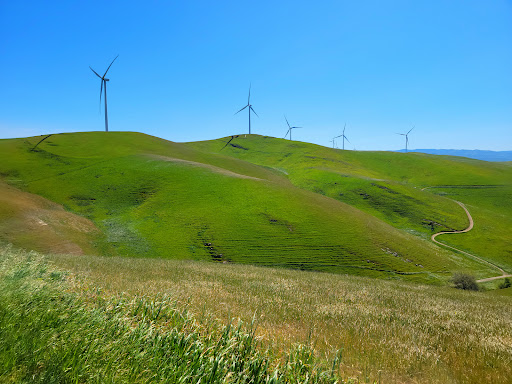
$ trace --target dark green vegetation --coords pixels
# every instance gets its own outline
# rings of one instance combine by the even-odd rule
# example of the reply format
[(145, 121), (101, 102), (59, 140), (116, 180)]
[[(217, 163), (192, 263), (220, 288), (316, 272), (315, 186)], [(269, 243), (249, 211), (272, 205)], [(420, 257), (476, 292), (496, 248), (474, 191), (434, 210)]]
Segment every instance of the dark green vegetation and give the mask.
[(455, 288), (459, 289), (477, 291), (479, 290), (479, 288), (475, 278), (471, 275), (463, 273), (455, 273), (452, 278), (452, 283), (454, 284)]
[(243, 330), (241, 326), (222, 326), (210, 319), (197, 324), (184, 308), (179, 308), (171, 298), (162, 295), (152, 300), (138, 297), (103, 297), (94, 292), (77, 294), (66, 281), (66, 274), (49, 266), (38, 254), (27, 254), (4, 247), (0, 249), (0, 382), (5, 383), (190, 383), (294, 383), (306, 380), (312, 383), (337, 383), (333, 364), (331, 369), (319, 367), (310, 347), (302, 346), (294, 349), (282, 362), (272, 355), (272, 351), (259, 348), (253, 329)]
[[(420, 188), (433, 185), (476, 184), (497, 185), (512, 180), (512, 168), (499, 164), (415, 154), (340, 151), (314, 145), (252, 135), (236, 139), (221, 152), (224, 141), (179, 144), (136, 133), (93, 132), (53, 135), (32, 150), (41, 137), (0, 141), (0, 174), (5, 182), (24, 191), (36, 194), (64, 206), (67, 210), (90, 220), (99, 229), (82, 242), (84, 253), (89, 247), (99, 254), (208, 260), (255, 264), (439, 283), (448, 280), (453, 271), (470, 271), (478, 278), (496, 275), (492, 267), (433, 245), (429, 240), (432, 226), (435, 231), (465, 228), (468, 224), (464, 211), (452, 201)], [(478, 253), (483, 258), (499, 263), (504, 268), (511, 268), (511, 263), (503, 248), (510, 243), (510, 237), (504, 237), (498, 246), (501, 257)], [(7, 239), (20, 247), (27, 247), (27, 238)], [(12, 217), (13, 213), (0, 211), (0, 219)]]

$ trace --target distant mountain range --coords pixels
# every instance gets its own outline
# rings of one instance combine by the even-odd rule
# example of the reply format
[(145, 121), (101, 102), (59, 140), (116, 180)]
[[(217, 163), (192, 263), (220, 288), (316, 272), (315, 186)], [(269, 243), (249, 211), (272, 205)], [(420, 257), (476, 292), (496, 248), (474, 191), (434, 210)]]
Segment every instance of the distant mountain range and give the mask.
[[(512, 151), (501, 151), (479, 150), (467, 150), (445, 149), (412, 149), (407, 152), (417, 152), (430, 154), (441, 155), (457, 156), (471, 158), (480, 160), (491, 161), (496, 161), (500, 162), (507, 161), (512, 161)], [(405, 150), (400, 150), (394, 152), (405, 152)]]

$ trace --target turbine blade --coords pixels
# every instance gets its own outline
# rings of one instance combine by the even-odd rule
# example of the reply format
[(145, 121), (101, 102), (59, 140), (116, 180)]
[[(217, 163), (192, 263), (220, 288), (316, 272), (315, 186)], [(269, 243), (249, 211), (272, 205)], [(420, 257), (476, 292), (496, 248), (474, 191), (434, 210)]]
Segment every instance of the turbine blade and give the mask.
[(100, 110), (101, 108), (101, 101), (102, 97), (103, 87), (104, 80), (102, 79), (101, 83), (100, 92)]
[(289, 128), (291, 128), (289, 123), (285, 115), (285, 119)]
[(284, 137), (285, 139), (286, 137), (290, 131), (290, 130), (289, 128)]
[(91, 70), (92, 71), (101, 79), (103, 78), (95, 71), (89, 66), (89, 67)]
[(255, 113), (258, 118), (259, 116), (252, 107), (251, 105), (250, 107), (249, 107), (252, 112), (254, 112), (254, 115)]
[(347, 137), (343, 135), (344, 139), (348, 141), (346, 142), (349, 142), (350, 144), (350, 142)]
[(251, 86), (253, 84), (250, 83), (249, 91), (248, 96), (248, 106), (250, 104), (250, 100)]
[(407, 134), (407, 135), (415, 128), (414, 125), (412, 129), (411, 127), (411, 129)]
[(406, 134), (401, 133), (397, 133), (395, 134), (406, 136)]
[(343, 134), (344, 134), (346, 127), (346, 122), (343, 129)]
[(295, 129), (299, 128), (299, 129), (304, 127), (292, 127), (290, 128)]
[(245, 106), (238, 111), (233, 115), (236, 115), (237, 114), (249, 106), (250, 105), (247, 105)]
[(108, 71), (113, 63), (117, 58), (119, 55), (117, 55), (112, 61), (111, 63), (105, 72), (106, 73), (102, 76), (105, 77)]

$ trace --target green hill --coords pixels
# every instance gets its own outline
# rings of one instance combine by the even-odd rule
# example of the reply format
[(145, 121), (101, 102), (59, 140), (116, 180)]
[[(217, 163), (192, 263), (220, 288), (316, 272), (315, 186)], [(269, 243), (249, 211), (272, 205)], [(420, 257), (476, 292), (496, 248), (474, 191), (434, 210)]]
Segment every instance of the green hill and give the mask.
[(254, 135), (240, 135), (223, 149), (226, 139), (189, 143), (190, 147), (213, 153), (219, 153), (284, 172), (294, 185), (325, 195), (369, 213), (400, 229), (426, 239), (433, 233), (467, 228), (468, 223), (465, 213), (452, 199), (465, 203), (475, 219), (475, 228), (466, 234), (441, 236), (437, 239), (497, 264), (507, 270), (512, 270), (512, 236), (509, 231), (512, 226), (512, 168), (511, 163), (492, 163), (459, 157), (430, 155), (419, 153), (407, 153), (346, 151), (305, 143)]
[[(445, 281), (455, 270), (470, 270), (480, 278), (496, 274), (489, 266), (437, 247), (429, 241), (429, 222), (435, 222), (438, 229), (467, 227), (467, 219), (457, 204), (430, 191), (421, 191), (421, 186), (461, 183), (498, 184), (495, 180), (510, 176), (510, 167), (498, 164), (493, 169), (478, 161), (457, 161), (428, 155), (337, 151), (313, 145), (251, 135), (236, 140), (222, 151), (223, 141), (180, 144), (137, 133), (115, 132), (92, 132), (53, 135), (34, 148), (43, 137), (0, 140), (0, 175), (5, 182), (25, 192), (39, 195), (92, 222), (100, 231), (88, 234), (88, 246), (99, 254), (182, 259), (196, 259), (253, 264), (433, 282)], [(16, 245), (29, 248), (33, 246), (24, 238), (11, 239)], [(7, 209), (0, 219), (16, 217), (16, 211)]]

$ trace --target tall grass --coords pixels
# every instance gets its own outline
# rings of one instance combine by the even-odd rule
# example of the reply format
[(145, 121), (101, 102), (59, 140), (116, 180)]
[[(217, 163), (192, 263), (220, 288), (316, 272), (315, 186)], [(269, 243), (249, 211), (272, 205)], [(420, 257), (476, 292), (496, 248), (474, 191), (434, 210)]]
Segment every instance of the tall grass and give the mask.
[(70, 290), (69, 276), (61, 271), (50, 267), (40, 255), (3, 248), (0, 254), (0, 382), (13, 383), (159, 383), (293, 383), (297, 382), (328, 383), (341, 382), (335, 376), (336, 361), (332, 369), (320, 368), (311, 349), (305, 345), (295, 349), (283, 360), (277, 359), (269, 349), (261, 348), (252, 327), (233, 326), (229, 323), (223, 327), (210, 318), (198, 323), (184, 308), (178, 307), (171, 297), (164, 295), (148, 297), (100, 295), (97, 289), (79, 292)]
[[(100, 287), (106, 296), (111, 296), (124, 292), (131, 295), (154, 297), (165, 293), (176, 299), (178, 308), (187, 308), (199, 319), (205, 312), (226, 322), (232, 317), (240, 318), (247, 323), (256, 315), (258, 322), (256, 333), (269, 348), (285, 355), (289, 347), (299, 343), (313, 345), (315, 355), (322, 360), (331, 361), (338, 356), (341, 377), (388, 383), (509, 383), (512, 376), (512, 306), (510, 297), (501, 297), (482, 292), (464, 292), (448, 287), (439, 287), (342, 275), (240, 265), (170, 260), (59, 256), (53, 255), (51, 261), (86, 278), (92, 288)], [(78, 280), (74, 286), (76, 291), (92, 291)]]

